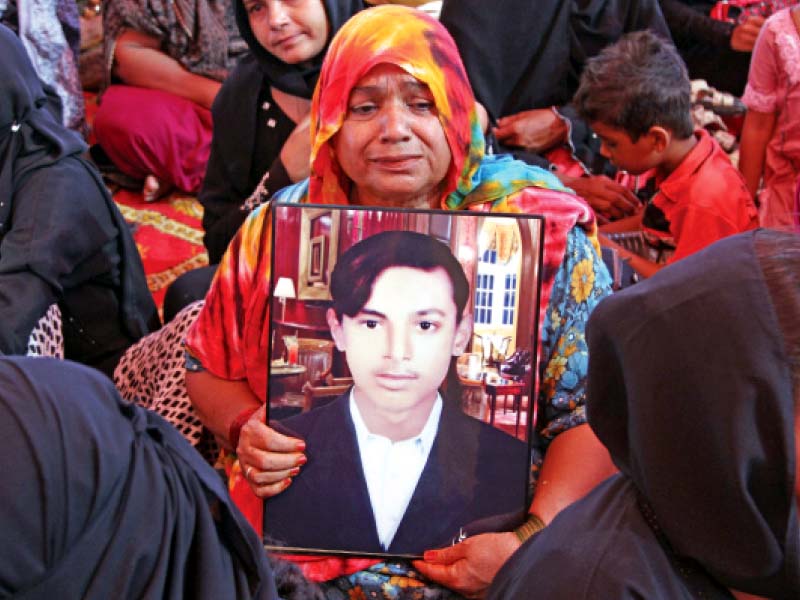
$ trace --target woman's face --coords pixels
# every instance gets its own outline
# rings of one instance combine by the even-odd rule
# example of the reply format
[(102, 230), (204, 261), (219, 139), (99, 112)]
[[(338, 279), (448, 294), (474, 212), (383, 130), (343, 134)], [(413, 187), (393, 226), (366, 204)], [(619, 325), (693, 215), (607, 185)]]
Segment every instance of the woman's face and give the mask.
[(395, 65), (379, 64), (366, 73), (351, 91), (345, 120), (332, 142), (336, 159), (344, 172), (354, 183), (355, 196), (352, 201), (359, 204), (423, 208), (438, 207), (441, 185), (451, 163), (451, 152), (441, 124), (432, 94), (429, 87)]
[(244, 0), (244, 5), (254, 36), (265, 49), (284, 63), (297, 64), (312, 59), (324, 49), (329, 33), (329, 27), (325, 10), (322, 0)]

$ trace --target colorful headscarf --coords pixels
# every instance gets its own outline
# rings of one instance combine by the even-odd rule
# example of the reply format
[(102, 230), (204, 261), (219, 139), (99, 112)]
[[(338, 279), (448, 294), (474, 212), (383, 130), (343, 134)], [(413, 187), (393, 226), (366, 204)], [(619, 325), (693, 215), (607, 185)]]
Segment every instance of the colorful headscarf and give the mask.
[(374, 66), (387, 63), (398, 66), (430, 88), (452, 155), (452, 161), (442, 188), (441, 208), (459, 209), (474, 203), (500, 200), (517, 191), (532, 186), (563, 190), (561, 182), (547, 171), (509, 159), (497, 159), (484, 155), (484, 139), (475, 108), (475, 100), (464, 67), (452, 38), (438, 21), (421, 11), (401, 6), (385, 5), (364, 10), (347, 22), (331, 42), (312, 101), (311, 120), (312, 141), (311, 168), (308, 197), (313, 202), (347, 204), (351, 181), (341, 170), (333, 155), (330, 140), (341, 127), (346, 117), (350, 92), (360, 79)]

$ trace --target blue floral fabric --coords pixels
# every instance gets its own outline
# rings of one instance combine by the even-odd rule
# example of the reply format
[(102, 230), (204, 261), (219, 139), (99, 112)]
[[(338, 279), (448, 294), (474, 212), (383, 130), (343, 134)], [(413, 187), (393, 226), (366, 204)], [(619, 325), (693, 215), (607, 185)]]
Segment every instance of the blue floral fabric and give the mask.
[(421, 579), (420, 575), (405, 561), (379, 563), (365, 570), (321, 584), (326, 600), (462, 600), (462, 596), (454, 592)]
[(537, 425), (539, 441), (534, 446), (532, 468), (534, 485), (548, 445), (559, 433), (586, 422), (585, 406), (588, 357), (585, 330), (589, 315), (598, 303), (611, 293), (611, 278), (605, 265), (582, 229), (575, 227), (568, 234), (565, 256), (556, 275), (548, 307), (540, 334), (542, 348), (539, 378), (539, 405), (544, 411), (538, 417), (541, 421)]

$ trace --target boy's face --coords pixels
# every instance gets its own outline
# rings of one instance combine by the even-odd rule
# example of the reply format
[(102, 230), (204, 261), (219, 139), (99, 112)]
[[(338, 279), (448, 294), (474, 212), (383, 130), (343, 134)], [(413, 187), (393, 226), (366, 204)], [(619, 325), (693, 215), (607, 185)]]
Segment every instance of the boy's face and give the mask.
[(600, 151), (603, 156), (607, 158), (618, 168), (634, 175), (639, 175), (659, 165), (659, 157), (652, 140), (648, 134), (642, 135), (635, 143), (624, 130), (597, 122), (591, 122), (590, 126), (600, 139), (602, 143)]
[(465, 316), (457, 326), (452, 284), (445, 270), (440, 268), (428, 271), (407, 267), (390, 267), (381, 273), (373, 283), (371, 295), (359, 313), (352, 317), (343, 316), (340, 324), (332, 308), (328, 312), (328, 321), (338, 349), (344, 352), (353, 377), (355, 398), (362, 413), (380, 414), (383, 421), (400, 424), (415, 409), (429, 411), (447, 372), (452, 356), (461, 354), (469, 338), (471, 320)]

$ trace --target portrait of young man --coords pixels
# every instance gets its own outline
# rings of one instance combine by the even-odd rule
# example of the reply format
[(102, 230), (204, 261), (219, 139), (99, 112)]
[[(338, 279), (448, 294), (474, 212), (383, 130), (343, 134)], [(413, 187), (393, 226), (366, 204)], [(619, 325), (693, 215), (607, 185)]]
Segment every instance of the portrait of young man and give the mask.
[(431, 236), (408, 231), (384, 231), (354, 244), (338, 258), (331, 276), (332, 305), (326, 316), (336, 348), (344, 354), (354, 385), (332, 403), (281, 421), (281, 425), (306, 442), (307, 461), (288, 488), (265, 502), (264, 527), (268, 539), (294, 547), (412, 555), (451, 542), (464, 527), (481, 519), (525, 510), (527, 444), (462, 412), (459, 398), (448, 398), (441, 390), (454, 358), (463, 352), (472, 335), (472, 318), (465, 311), (471, 291), (462, 267), (447, 246)]

